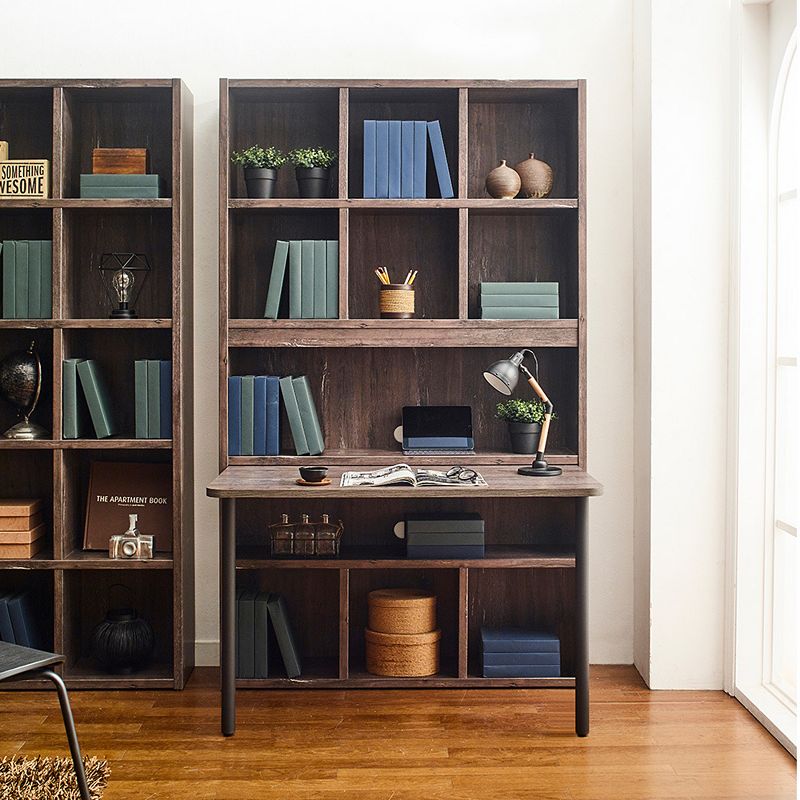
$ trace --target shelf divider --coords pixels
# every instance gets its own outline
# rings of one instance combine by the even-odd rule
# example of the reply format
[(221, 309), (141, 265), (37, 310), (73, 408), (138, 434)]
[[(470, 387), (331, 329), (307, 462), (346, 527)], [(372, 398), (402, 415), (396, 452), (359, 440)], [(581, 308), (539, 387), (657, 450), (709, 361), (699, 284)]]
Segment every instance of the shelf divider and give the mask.
[(349, 676), (349, 584), (350, 573), (348, 568), (339, 569), (339, 680), (348, 680)]
[(460, 566), (459, 570), (458, 599), (458, 678), (464, 678), (468, 677), (468, 665), (469, 603), (469, 592), (468, 569)]
[(348, 162), (349, 158), (349, 88), (339, 88), (339, 120), (338, 139), (339, 143), (338, 166), (338, 198), (345, 199), (349, 194)]
[(468, 87), (460, 87), (458, 101), (458, 163), (457, 196), (462, 199), (467, 197), (468, 191)]

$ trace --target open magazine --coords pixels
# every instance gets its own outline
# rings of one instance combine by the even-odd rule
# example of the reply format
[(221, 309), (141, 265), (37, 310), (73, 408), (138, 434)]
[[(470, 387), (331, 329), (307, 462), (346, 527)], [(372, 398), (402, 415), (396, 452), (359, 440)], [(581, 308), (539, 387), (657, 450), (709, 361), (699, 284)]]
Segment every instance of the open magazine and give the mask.
[(486, 486), (487, 484), (481, 474), (473, 470), (467, 470), (466, 474), (472, 476), (466, 479), (457, 475), (451, 476), (445, 471), (421, 469), (414, 470), (408, 465), (403, 463), (368, 472), (359, 472), (353, 471), (342, 473), (340, 487), (363, 486), (384, 486), (399, 485), (422, 486)]

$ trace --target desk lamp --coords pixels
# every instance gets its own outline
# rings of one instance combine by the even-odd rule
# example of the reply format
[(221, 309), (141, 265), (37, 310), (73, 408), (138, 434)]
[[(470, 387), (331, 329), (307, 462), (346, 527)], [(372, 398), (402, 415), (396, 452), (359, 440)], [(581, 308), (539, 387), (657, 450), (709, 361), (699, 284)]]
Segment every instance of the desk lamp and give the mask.
[[(544, 458), (549, 428), (553, 410), (553, 405), (538, 382), (538, 360), (534, 352), (529, 349), (524, 349), (513, 354), (509, 359), (496, 362), (483, 372), (484, 379), (496, 390), (506, 396), (511, 395), (518, 383), (520, 371), (525, 375), (529, 384), (544, 404), (545, 412), (535, 459), (530, 467), (520, 467), (518, 473), (525, 476), (552, 477), (562, 474), (561, 468), (548, 465)], [(532, 356), (535, 364), (535, 378), (523, 363), (526, 354)]]

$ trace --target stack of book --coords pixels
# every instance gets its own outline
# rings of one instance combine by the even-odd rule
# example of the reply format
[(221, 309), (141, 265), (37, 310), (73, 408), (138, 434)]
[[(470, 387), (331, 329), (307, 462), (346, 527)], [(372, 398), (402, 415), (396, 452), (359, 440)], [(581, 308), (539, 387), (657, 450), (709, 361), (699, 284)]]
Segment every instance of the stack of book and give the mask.
[(484, 520), (476, 513), (451, 513), (445, 514), (428, 513), (407, 515), (405, 519), (405, 536), (407, 557), (417, 559), (454, 559), (483, 558), (485, 550)]
[(3, 268), (2, 293), (2, 315), (4, 319), (49, 319), (52, 315), (52, 240), (6, 240), (0, 244)]
[(135, 437), (141, 439), (172, 439), (172, 362), (168, 360), (150, 360), (138, 360), (134, 362), (135, 396)]
[(338, 319), (339, 266), (338, 265), (338, 240), (296, 240), (288, 241), (278, 240), (276, 244), (265, 306), (264, 318), (277, 320), (284, 286), (287, 261), (289, 266), (289, 319)]
[(108, 198), (132, 198), (155, 199), (160, 198), (160, 176), (156, 174), (80, 174), (80, 197), (89, 199)]
[(237, 616), (236, 661), (238, 678), (267, 678), (269, 674), (269, 627), (272, 627), (284, 665), (287, 677), (295, 678), (301, 675), (301, 669), (299, 655), (294, 640), (284, 597), (279, 594), (241, 590), (237, 594)]
[(13, 591), (4, 591), (0, 587), (0, 641), (41, 650), (45, 650), (47, 644), (42, 636), (38, 621), (35, 605), (34, 594), (32, 590)]
[(70, 358), (62, 361), (62, 427), (64, 439), (76, 439), (87, 438), (91, 425), (98, 440), (114, 436), (118, 431), (111, 400), (97, 363), (92, 359)]
[(0, 559), (25, 559), (33, 557), (43, 548), (45, 541), (45, 526), (42, 513), (42, 499), (26, 499), (24, 500), (0, 500)]
[(515, 628), (501, 628), (493, 629), (482, 627), (481, 634), (483, 677), (545, 678), (552, 677), (560, 677), (560, 639), (553, 634), (540, 631)]
[(279, 378), (275, 376), (249, 376), (229, 376), (228, 397), (229, 442), (228, 447), (229, 455), (277, 455), (279, 451), (280, 434), (279, 421)]
[(425, 198), (427, 178), (427, 141), (429, 140), (440, 191), (441, 198), (454, 198), (449, 168), (439, 121), (377, 120), (364, 120), (363, 198)]
[(480, 289), (481, 315), (483, 319), (533, 319), (550, 320), (559, 319), (559, 291), (557, 282), (481, 282)]

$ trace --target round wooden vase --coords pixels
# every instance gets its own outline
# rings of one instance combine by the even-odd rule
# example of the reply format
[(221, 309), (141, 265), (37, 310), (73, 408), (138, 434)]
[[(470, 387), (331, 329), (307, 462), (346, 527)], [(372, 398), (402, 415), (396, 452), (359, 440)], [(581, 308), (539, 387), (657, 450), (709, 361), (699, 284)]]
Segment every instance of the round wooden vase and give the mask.
[(549, 195), (553, 185), (553, 170), (546, 162), (536, 159), (534, 153), (530, 153), (528, 159), (521, 162), (514, 167), (520, 177), (523, 195), (528, 198), (543, 198)]
[(492, 170), (487, 176), (485, 183), (485, 187), (488, 194), (495, 199), (510, 199), (515, 197), (519, 192), (522, 184), (520, 176), (515, 170), (508, 167), (505, 160), (502, 160), (499, 166)]

